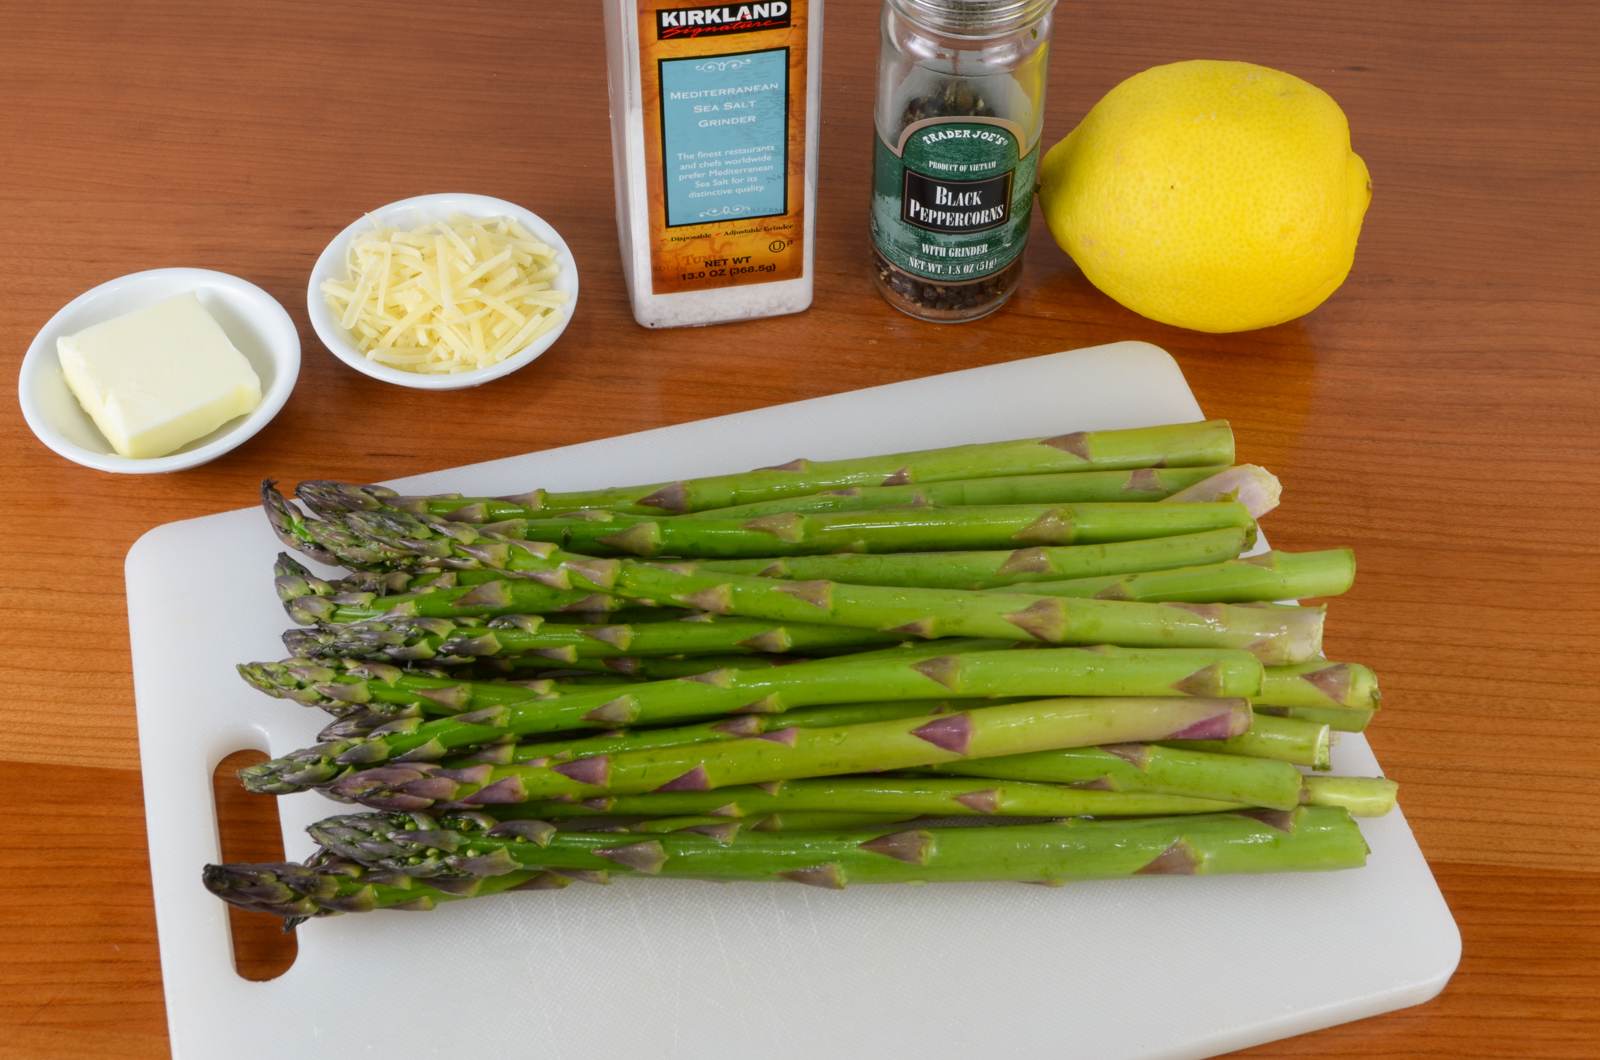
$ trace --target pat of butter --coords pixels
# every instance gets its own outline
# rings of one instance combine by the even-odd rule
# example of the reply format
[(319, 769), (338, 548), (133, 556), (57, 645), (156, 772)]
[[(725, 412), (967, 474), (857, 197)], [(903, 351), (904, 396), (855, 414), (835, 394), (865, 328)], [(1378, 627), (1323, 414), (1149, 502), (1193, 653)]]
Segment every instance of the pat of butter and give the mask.
[(236, 417), (252, 411), (261, 401), (261, 382), (252, 367), (193, 293), (187, 293), (93, 326), (57, 340), (58, 359), (69, 388), (113, 448), (124, 457), (147, 458), (167, 455)]

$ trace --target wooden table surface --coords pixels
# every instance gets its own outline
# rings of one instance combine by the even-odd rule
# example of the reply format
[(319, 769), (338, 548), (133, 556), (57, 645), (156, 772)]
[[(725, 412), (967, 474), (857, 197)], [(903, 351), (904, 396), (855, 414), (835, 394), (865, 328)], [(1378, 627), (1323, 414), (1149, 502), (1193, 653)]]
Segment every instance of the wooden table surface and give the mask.
[[(128, 271), (185, 264), (231, 271), (263, 286), (290, 308), (305, 342), (304, 370), (289, 405), (261, 435), (211, 466), (167, 477), (105, 476), (59, 460), (30, 437), (9, 391), (0, 402), (0, 480), (9, 514), (1, 581), (0, 744), (0, 1056), (161, 1056), (168, 1048), (147, 868), (120, 563), (130, 543), (154, 524), (247, 505), (261, 476), (379, 479), (1115, 339), (1148, 339), (1175, 353), (1207, 412), (1233, 420), (1244, 457), (1277, 470), (1290, 490), (1269, 528), (1281, 548), (1354, 544), (1362, 561), (1358, 588), (1335, 605), (1329, 653), (1369, 661), (1383, 676), (1386, 707), (1371, 736), (1464, 933), (1464, 957), (1454, 981), (1432, 1004), (1257, 1049), (1257, 1055), (1574, 1056), (1600, 1054), (1600, 652), (1600, 566), (1600, 388), (1596, 382), (1600, 25), (1582, 2), (1466, 0), (1291, 5), (1085, 2), (1062, 5), (1052, 71), (1046, 135), (1054, 141), (1115, 81), (1151, 64), (1200, 56), (1248, 58), (1310, 78), (1342, 102), (1376, 185), (1351, 281), (1310, 318), (1254, 334), (1209, 337), (1149, 323), (1101, 297), (1037, 227), (1022, 290), (1007, 310), (979, 324), (939, 328), (892, 313), (872, 290), (865, 255), (875, 3), (835, 0), (828, 15), (816, 306), (797, 318), (652, 334), (632, 324), (617, 262), (599, 6), (591, 2), (176, 2), (0, 4), (0, 348), (7, 391), (33, 332), (79, 291)], [(484, 389), (432, 395), (381, 385), (349, 371), (318, 346), (304, 320), (304, 279), (327, 239), (366, 207), (437, 189), (508, 197), (555, 221), (585, 269), (582, 308), (563, 340), (536, 365)]]

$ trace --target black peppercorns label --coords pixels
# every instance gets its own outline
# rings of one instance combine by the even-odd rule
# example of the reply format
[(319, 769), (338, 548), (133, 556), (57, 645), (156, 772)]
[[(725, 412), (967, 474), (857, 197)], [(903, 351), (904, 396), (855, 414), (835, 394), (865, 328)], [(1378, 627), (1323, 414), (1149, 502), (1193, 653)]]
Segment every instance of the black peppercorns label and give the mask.
[(1010, 198), (1014, 172), (988, 179), (955, 181), (928, 176), (904, 169), (901, 220), (911, 225), (926, 230), (951, 233), (983, 231), (1002, 225), (1009, 218)]
[(979, 118), (929, 119), (907, 126), (896, 145), (876, 139), (872, 237), (879, 252), (900, 270), (932, 280), (956, 283), (989, 277), (1014, 261), (1024, 247), (1031, 209), (1037, 152), (1021, 153), (1019, 138), (1008, 124)]

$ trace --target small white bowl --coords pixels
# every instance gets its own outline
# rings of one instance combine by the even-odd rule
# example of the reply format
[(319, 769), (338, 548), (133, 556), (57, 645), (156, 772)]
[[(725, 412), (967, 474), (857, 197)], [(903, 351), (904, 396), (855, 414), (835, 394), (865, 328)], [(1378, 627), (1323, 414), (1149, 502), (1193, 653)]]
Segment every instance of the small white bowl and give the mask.
[[(562, 334), (575, 311), (579, 287), (577, 266), (567, 245), (555, 228), (536, 214), (510, 202), (488, 196), (460, 193), (439, 193), (401, 200), (376, 209), (345, 228), (325, 249), (313, 267), (307, 291), (307, 310), (312, 327), (323, 344), (347, 365), (372, 378), (411, 388), (442, 390), (476, 386), (506, 376), (541, 356)], [(555, 249), (558, 274), (552, 287), (568, 294), (556, 323), (522, 350), (487, 368), (449, 374), (411, 372), (370, 360), (359, 348), (348, 331), (340, 326), (320, 289), (325, 280), (347, 278), (346, 262), (349, 245), (358, 236), (380, 226), (411, 229), (458, 215), (511, 218)]]
[[(203, 464), (239, 446), (266, 425), (283, 406), (295, 384), (300, 364), (300, 340), (292, 320), (281, 304), (259, 287), (229, 274), (197, 268), (167, 268), (134, 273), (106, 282), (77, 297), (56, 313), (37, 335), (23, 358), (18, 387), (24, 420), (43, 444), (66, 459), (101, 471), (138, 474), (171, 472)], [(85, 328), (187, 292), (193, 292), (256, 371), (262, 385), (262, 400), (254, 411), (226, 423), (166, 457), (128, 458), (116, 453), (69, 390), (59, 364), (55, 340)]]

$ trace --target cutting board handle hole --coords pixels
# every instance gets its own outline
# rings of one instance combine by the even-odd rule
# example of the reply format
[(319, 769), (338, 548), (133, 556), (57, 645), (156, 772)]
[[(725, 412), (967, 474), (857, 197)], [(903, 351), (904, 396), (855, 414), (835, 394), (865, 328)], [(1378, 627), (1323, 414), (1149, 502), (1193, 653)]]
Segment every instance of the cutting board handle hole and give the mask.
[[(246, 793), (236, 777), (239, 769), (268, 759), (268, 754), (254, 749), (237, 751), (220, 760), (212, 775), (212, 787), (222, 859), (227, 862), (280, 862), (285, 860), (277, 799)], [(280, 921), (268, 915), (243, 911), (230, 906), (227, 910), (234, 966), (241, 979), (263, 981), (277, 978), (292, 966), (298, 954), (295, 934), (284, 932)]]

